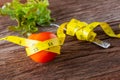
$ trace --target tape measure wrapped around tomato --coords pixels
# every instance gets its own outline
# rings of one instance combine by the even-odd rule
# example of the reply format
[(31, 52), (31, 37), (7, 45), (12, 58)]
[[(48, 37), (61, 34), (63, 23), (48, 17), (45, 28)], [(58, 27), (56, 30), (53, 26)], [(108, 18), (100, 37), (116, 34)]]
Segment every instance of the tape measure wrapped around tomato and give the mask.
[(27, 47), (26, 48), (27, 56), (29, 56), (36, 62), (45, 63), (50, 61), (54, 59), (56, 55), (60, 54), (60, 43), (61, 45), (60, 41), (61, 42), (56, 36), (56, 35), (50, 32), (41, 32), (43, 33), (39, 33), (30, 35), (28, 39), (16, 36), (8, 36), (4, 38), (1, 38), (0, 40), (6, 40), (13, 43), (23, 46)]

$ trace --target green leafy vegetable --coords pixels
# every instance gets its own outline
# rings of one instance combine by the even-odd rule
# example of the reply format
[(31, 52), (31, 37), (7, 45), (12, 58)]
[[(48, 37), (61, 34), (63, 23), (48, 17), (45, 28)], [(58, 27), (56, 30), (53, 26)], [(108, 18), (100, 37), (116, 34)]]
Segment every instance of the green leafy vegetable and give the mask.
[(37, 31), (38, 31), (38, 27), (37, 25), (43, 26), (50, 25), (50, 24), (52, 20), (51, 16), (50, 15), (51, 12), (50, 11), (48, 8), (49, 4), (48, 0), (27, 0), (27, 2), (25, 3), (20, 3), (20, 1), (18, 0), (14, 0), (10, 3), (7, 3), (2, 6), (2, 8), (0, 8), (0, 15), (5, 16), (3, 15), (7, 15), (11, 17), (11, 19), (15, 20), (19, 23), (18, 24), (17, 26), (10, 26), (9, 29), (11, 30), (20, 32), (22, 34), (33, 33)]

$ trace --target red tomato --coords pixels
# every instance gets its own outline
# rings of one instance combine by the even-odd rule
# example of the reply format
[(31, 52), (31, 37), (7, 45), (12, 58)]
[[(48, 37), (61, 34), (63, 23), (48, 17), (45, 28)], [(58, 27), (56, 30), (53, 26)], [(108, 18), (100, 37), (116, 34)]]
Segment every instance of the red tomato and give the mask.
[[(32, 60), (36, 61), (34, 62), (44, 63), (48, 62), (54, 59), (57, 54), (55, 53), (43, 50), (41, 51), (40, 51), (30, 56)], [(43, 32), (41, 33), (33, 34), (29, 36), (29, 39), (37, 40), (42, 41), (48, 40), (49, 39), (57, 37), (56, 36), (56, 35), (50, 32)]]

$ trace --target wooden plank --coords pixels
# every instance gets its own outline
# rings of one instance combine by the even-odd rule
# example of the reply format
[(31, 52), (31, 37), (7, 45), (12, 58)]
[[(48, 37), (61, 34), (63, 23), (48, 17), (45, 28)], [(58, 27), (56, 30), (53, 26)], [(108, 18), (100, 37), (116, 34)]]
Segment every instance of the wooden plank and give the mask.
[[(99, 33), (98, 38), (102, 40), (107, 41), (111, 43), (111, 47), (107, 49), (104, 49), (100, 47), (89, 42), (78, 41), (75, 37), (73, 37), (67, 36), (65, 44), (62, 46), (61, 55), (57, 56), (55, 60), (49, 63), (45, 64), (39, 64), (34, 62), (28, 57), (26, 57), (24, 47), (19, 46), (5, 41), (1, 41), (0, 44), (0, 80), (119, 80), (120, 78), (120, 52), (120, 39), (115, 38), (111, 38), (105, 35), (102, 30), (98, 28), (97, 30), (96, 28), (98, 35)], [(120, 20), (120, 4), (120, 0), (50, 0), (50, 8), (52, 11), (52, 16), (56, 19), (56, 23), (60, 24), (61, 23), (69, 20), (72, 18), (76, 18), (82, 21), (90, 22), (97, 21), (107, 21), (105, 22), (116, 21), (112, 23), (112, 27), (115, 31), (119, 33), (120, 32), (117, 27), (119, 22), (120, 21), (116, 22), (118, 20)], [(14, 25), (18, 24), (14, 21), (13, 21), (8, 17), (0, 17), (0, 38), (9, 35), (18, 35), (17, 33), (13, 32), (7, 30), (7, 26)], [(44, 28), (40, 28), (40, 31), (48, 31), (55, 32), (57, 28), (51, 27), (46, 27)], [(0, 0), (0, 2), (2, 1), (4, 0)]]

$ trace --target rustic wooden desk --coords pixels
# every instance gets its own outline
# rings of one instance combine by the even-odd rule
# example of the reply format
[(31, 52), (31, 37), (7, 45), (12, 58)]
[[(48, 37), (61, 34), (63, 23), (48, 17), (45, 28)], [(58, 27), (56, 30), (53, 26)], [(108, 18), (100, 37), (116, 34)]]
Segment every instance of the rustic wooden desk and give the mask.
[[(97, 31), (98, 35), (99, 33), (98, 38), (104, 41), (107, 41), (111, 43), (111, 47), (107, 49), (104, 49), (96, 45), (89, 42), (85, 42), (79, 41), (74, 37), (72, 37), (68, 36), (64, 45), (63, 47), (62, 45), (61, 55), (57, 56), (57, 58), (53, 61), (49, 63), (45, 64), (40, 64), (33, 62), (30, 58), (26, 56), (25, 52), (24, 47), (19, 46), (5, 41), (0, 41), (0, 80), (120, 80), (120, 39), (115, 38), (111, 38), (105, 35), (101, 29), (98, 29)], [(60, 24), (61, 23), (70, 20), (71, 18), (75, 18), (81, 20), (81, 21), (85, 21), (89, 23), (95, 21), (103, 21), (107, 22), (116, 21), (110, 24), (114, 30), (114, 31), (119, 33), (120, 31), (117, 27), (120, 22), (116, 20), (120, 20), (120, 0), (50, 0), (50, 8), (52, 12), (52, 17), (56, 18), (56, 22)], [(15, 33), (11, 32), (7, 30), (7, 26), (16, 24), (16, 22), (11, 20), (9, 17), (0, 17), (0, 38), (1, 38), (8, 35), (18, 35)], [(55, 32), (57, 28), (53, 27), (49, 27), (45, 28), (41, 28), (40, 32), (41, 31), (48, 31)], [(5, 2), (6, 1), (0, 0), (1, 5), (2, 5), (1, 1)]]

